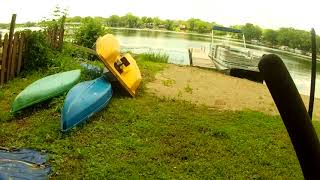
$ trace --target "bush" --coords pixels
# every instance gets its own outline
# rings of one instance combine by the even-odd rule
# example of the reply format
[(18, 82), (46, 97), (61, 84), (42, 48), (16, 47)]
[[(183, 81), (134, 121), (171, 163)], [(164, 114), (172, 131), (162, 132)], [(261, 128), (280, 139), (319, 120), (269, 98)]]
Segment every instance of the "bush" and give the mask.
[(24, 65), (24, 69), (28, 71), (32, 70), (36, 70), (42, 68), (46, 68), (51, 65), (51, 60), (53, 57), (53, 52), (49, 45), (45, 35), (44, 32), (39, 31), (35, 31), (33, 32), (29, 31), (25, 33), (27, 34), (26, 39), (26, 50), (24, 54), (25, 63)]
[(111, 31), (105, 28), (101, 22), (99, 20), (88, 17), (83, 20), (81, 26), (75, 31), (75, 35), (74, 39), (76, 44), (80, 45), (85, 47), (92, 48), (96, 41), (98, 37), (102, 36), (107, 33), (110, 33)]
[(149, 53), (145, 53), (139, 54), (139, 59), (141, 60), (150, 61), (164, 63), (168, 63), (169, 56), (167, 54), (163, 53), (157, 53), (147, 52)]

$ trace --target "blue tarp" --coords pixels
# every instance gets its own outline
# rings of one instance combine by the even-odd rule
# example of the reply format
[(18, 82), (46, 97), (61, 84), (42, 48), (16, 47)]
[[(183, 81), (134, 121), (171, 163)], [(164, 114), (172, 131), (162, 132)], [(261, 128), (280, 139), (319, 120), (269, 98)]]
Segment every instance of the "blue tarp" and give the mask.
[(50, 166), (46, 164), (48, 159), (48, 156), (37, 151), (29, 149), (23, 149), (19, 150), (10, 151), (4, 150), (0, 150), (0, 180), (19, 179), (29, 180), (47, 179), (49, 174), (51, 170)]
[(242, 31), (240, 30), (231, 28), (219, 26), (213, 26), (213, 28), (211, 29), (215, 30), (229, 32), (238, 33), (242, 33)]

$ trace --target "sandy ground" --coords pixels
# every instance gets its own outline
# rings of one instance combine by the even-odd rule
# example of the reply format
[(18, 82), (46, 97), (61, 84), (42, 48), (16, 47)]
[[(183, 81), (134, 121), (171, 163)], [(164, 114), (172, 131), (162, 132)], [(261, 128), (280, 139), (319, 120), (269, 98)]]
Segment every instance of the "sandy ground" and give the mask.
[[(233, 77), (216, 72), (194, 67), (177, 66), (170, 64), (167, 68), (156, 75), (156, 80), (147, 84), (148, 91), (158, 96), (186, 100), (198, 104), (203, 104), (210, 107), (210, 108), (224, 110), (249, 110), (260, 111), (268, 114), (275, 115), (279, 114), (271, 96), (265, 84), (256, 83), (248, 80)], [(320, 116), (320, 110), (319, 108), (320, 100), (316, 98), (315, 103), (314, 112), (318, 120)], [(307, 108), (308, 106), (308, 96), (302, 96), (304, 102)]]

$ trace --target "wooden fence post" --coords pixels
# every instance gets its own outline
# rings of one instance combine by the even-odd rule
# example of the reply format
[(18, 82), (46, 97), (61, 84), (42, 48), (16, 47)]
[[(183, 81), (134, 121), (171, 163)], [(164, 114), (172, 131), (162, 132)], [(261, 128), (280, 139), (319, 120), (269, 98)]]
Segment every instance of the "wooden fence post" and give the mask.
[(10, 77), (10, 72), (12, 61), (11, 63), (12, 49), (12, 44), (13, 44), (12, 42), (13, 36), (15, 25), (16, 18), (16, 14), (13, 14), (12, 17), (10, 27), (10, 29), (8, 41), (8, 45), (7, 54), (8, 52), (7, 59), (7, 69), (6, 67), (7, 74), (6, 81), (8, 81)]
[(3, 70), (2, 64), (3, 58), (2, 60), (3, 52), (3, 47), (2, 49), (3, 46), (2, 35), (0, 32), (0, 52), (1, 50), (0, 55), (0, 85), (2, 85), (1, 82), (1, 73)]
[(62, 19), (60, 27), (59, 35), (59, 39), (58, 48), (61, 49), (63, 45), (64, 35), (64, 27), (66, 16), (63, 16)]
[(21, 33), (19, 41), (19, 48), (18, 53), (19, 51), (18, 58), (18, 63), (17, 70), (17, 74), (18, 76), (21, 70), (22, 62), (22, 57), (24, 49), (25, 34), (23, 33)]
[(19, 41), (18, 42), (19, 38), (19, 34), (17, 31), (14, 35), (13, 46), (12, 44), (13, 51), (12, 49), (11, 64), (10, 75), (10, 79), (14, 78), (17, 67), (17, 63), (16, 59), (17, 51), (19, 44), (18, 45)]
[(3, 44), (3, 52), (2, 56), (1, 71), (0, 80), (0, 84), (3, 85), (5, 81), (5, 72), (7, 71), (6, 66), (7, 59), (7, 55), (8, 43), (9, 45), (8, 40), (8, 34), (5, 34)]

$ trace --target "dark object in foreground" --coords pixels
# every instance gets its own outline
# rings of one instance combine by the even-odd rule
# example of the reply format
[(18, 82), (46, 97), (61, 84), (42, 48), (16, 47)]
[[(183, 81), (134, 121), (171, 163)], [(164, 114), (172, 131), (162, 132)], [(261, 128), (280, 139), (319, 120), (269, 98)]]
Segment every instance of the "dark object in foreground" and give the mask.
[(49, 156), (40, 153), (34, 150), (28, 149), (12, 150), (0, 149), (0, 180), (15, 179), (47, 179), (51, 169), (50, 165), (46, 165)]
[(272, 54), (263, 56), (259, 64), (259, 69), (263, 76), (276, 105), (290, 137), (302, 169), (305, 179), (320, 179), (320, 145), (314, 128), (311, 123), (309, 116), (298, 91), (286, 67), (280, 58), (275, 55)]
[(243, 69), (238, 69), (234, 68), (236, 69), (230, 69), (230, 75), (236, 77), (241, 78), (245, 78), (249, 80), (261, 83), (263, 83), (263, 77), (261, 73), (259, 72), (254, 71), (250, 71)]
[(315, 87), (316, 77), (316, 67), (317, 61), (316, 63), (317, 56), (316, 37), (315, 31), (312, 27), (311, 33), (312, 51), (312, 63), (311, 78), (310, 93), (309, 104), (309, 108), (308, 112), (310, 119), (311, 120), (312, 120), (312, 116), (314, 103)]

